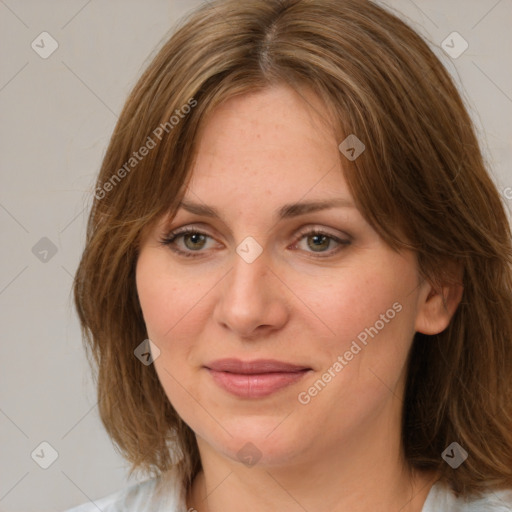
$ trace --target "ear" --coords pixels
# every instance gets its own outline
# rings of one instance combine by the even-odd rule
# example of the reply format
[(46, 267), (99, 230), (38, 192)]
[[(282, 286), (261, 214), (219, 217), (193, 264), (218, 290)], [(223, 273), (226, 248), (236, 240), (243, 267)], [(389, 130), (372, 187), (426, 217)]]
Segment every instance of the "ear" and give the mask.
[(418, 311), (415, 326), (415, 331), (425, 334), (432, 335), (439, 334), (447, 328), (462, 298), (463, 292), (462, 276), (463, 272), (461, 267), (450, 266), (451, 280), (442, 285), (437, 286), (425, 281), (423, 289), (418, 298)]

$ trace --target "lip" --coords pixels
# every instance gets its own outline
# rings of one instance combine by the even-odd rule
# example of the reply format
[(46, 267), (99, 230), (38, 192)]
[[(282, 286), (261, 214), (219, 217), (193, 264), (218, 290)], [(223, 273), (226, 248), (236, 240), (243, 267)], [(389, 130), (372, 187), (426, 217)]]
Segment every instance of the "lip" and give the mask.
[(244, 361), (234, 358), (226, 358), (214, 361), (204, 366), (212, 370), (241, 374), (256, 374), (280, 372), (281, 373), (296, 372), (301, 370), (312, 369), (303, 365), (297, 365), (272, 359), (261, 359), (250, 361)]
[(261, 398), (272, 394), (302, 379), (312, 369), (308, 367), (270, 359), (265, 359), (246, 361), (231, 358), (213, 361), (205, 366), (215, 382), (223, 389), (236, 396), (244, 398)]

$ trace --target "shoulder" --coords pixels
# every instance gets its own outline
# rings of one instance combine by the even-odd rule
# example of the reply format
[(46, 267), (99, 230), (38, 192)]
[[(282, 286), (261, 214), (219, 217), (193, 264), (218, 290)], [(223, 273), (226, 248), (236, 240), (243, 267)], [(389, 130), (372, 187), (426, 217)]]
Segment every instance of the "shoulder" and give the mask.
[(96, 512), (100, 510), (103, 512), (180, 512), (186, 509), (183, 492), (181, 488), (176, 474), (172, 473), (165, 476), (161, 476), (150, 479), (134, 484), (116, 492), (98, 499), (94, 499), (63, 512)]
[(437, 481), (432, 488), (423, 507), (422, 512), (512, 512), (512, 489), (494, 490), (489, 490), (478, 497), (465, 497), (461, 496), (457, 497), (447, 485)]
[(155, 479), (151, 479), (130, 486), (126, 488), (98, 499), (94, 499), (86, 503), (81, 504), (64, 512), (97, 512), (98, 508), (104, 512), (113, 512), (133, 510), (145, 510), (141, 505), (146, 501), (148, 496), (150, 496), (155, 486)]

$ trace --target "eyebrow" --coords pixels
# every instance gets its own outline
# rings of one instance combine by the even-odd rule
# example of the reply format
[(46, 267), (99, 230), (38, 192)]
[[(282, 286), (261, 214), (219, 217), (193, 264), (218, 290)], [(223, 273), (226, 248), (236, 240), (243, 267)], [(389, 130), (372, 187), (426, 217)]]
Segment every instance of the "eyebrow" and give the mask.
[[(307, 202), (303, 202), (286, 204), (276, 211), (275, 216), (278, 219), (287, 219), (318, 211), (337, 207), (356, 208), (353, 202), (342, 198), (322, 200)], [(179, 204), (178, 207), (197, 215), (221, 219), (221, 216), (216, 208), (197, 203), (182, 200)]]

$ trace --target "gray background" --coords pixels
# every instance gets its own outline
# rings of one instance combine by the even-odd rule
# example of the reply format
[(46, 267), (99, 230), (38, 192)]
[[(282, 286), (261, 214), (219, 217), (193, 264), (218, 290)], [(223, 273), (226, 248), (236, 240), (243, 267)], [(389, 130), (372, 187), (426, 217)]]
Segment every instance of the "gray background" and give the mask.
[[(86, 218), (92, 197), (94, 181), (118, 115), (131, 87), (181, 16), (206, 0), (102, 0), (44, 1), (0, 0), (0, 107), (1, 111), (0, 144), (1, 180), (0, 213), (2, 265), (0, 271), (0, 306), (2, 325), (0, 365), (0, 511), (58, 511), (100, 497), (137, 481), (137, 476), (128, 481), (125, 461), (116, 453), (99, 420), (94, 388), (82, 347), (78, 323), (71, 301), (70, 286), (84, 243)], [(512, 191), (511, 153), (512, 67), (507, 55), (512, 47), (512, 0), (388, 0), (381, 3), (396, 9), (426, 38), (454, 76), (477, 126), (489, 169), (510, 211)], [(456, 59), (445, 54), (440, 45), (455, 30), (470, 44), (467, 50)], [(59, 455), (53, 464), (43, 470), (30, 456), (43, 440), (49, 443)], [(30, 45), (45, 30), (60, 44), (57, 50), (45, 60)], [(40, 462), (49, 461), (50, 451), (42, 446), (33, 457)]]

